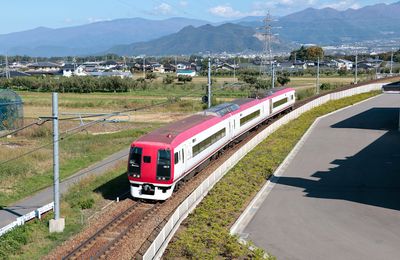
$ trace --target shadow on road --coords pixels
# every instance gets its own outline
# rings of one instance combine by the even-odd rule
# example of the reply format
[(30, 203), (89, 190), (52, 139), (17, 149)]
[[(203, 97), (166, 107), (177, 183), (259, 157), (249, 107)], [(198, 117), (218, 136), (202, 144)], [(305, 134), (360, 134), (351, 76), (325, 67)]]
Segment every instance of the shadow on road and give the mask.
[(330, 163), (338, 166), (327, 171), (322, 171), (316, 172), (310, 176), (320, 180), (304, 178), (288, 177), (272, 178), (271, 181), (275, 181), (279, 184), (303, 188), (306, 196), (309, 197), (346, 200), (400, 211), (400, 133), (397, 129), (398, 125), (399, 109), (391, 108), (374, 108), (331, 126), (333, 128), (353, 128), (379, 130), (387, 130), (388, 132), (371, 144), (359, 152), (354, 156), (341, 160), (336, 160)]

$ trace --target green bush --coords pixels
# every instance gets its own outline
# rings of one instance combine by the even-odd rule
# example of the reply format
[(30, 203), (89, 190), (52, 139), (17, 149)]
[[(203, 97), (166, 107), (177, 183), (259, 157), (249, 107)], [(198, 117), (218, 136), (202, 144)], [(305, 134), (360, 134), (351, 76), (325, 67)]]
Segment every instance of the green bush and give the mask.
[(3, 235), (0, 239), (0, 259), (10, 259), (10, 256), (15, 255), (19, 252), (22, 247), (28, 243), (28, 239), (30, 231), (28, 226), (24, 225), (15, 228), (9, 232)]
[(88, 209), (92, 208), (95, 202), (94, 198), (85, 198), (83, 199), (79, 201), (78, 200), (77, 206), (81, 209)]
[(296, 90), (296, 99), (298, 100), (302, 100), (312, 96), (315, 95), (315, 89), (313, 88), (308, 88), (306, 89)]

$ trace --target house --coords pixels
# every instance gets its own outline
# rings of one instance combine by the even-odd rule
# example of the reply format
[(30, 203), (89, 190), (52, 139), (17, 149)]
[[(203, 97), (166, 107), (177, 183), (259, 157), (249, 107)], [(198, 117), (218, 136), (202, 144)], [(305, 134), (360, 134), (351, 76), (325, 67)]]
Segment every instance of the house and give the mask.
[[(10, 70), (9, 73), (10, 78), (18, 77), (22, 77), (31, 76), (30, 74), (23, 72), (15, 70)], [(0, 73), (0, 78), (5, 77), (7, 77), (6, 72), (4, 71)]]
[(73, 64), (64, 64), (64, 66), (62, 68), (62, 75), (66, 77), (77, 76), (87, 76), (88, 74), (89, 73), (85, 72), (85, 67), (81, 65)]
[(134, 75), (130, 72), (114, 71), (103, 72), (101, 71), (94, 71), (92, 72), (88, 72), (89, 77), (90, 76), (97, 77), (113, 77), (128, 78), (132, 78), (133, 76)]
[(153, 72), (164, 73), (165, 73), (165, 69), (163, 65), (158, 63), (154, 63), (156, 64), (151, 64), (152, 70)]
[(336, 68), (338, 69), (342, 69), (351, 70), (353, 68), (354, 64), (353, 62), (347, 60), (341, 59), (337, 59), (339, 60), (332, 60), (332, 63), (334, 63)]
[(27, 73), (30, 74), (49, 75), (55, 75), (60, 74), (60, 70), (62, 66), (56, 63), (48, 62), (37, 62), (35, 63), (31, 63), (27, 65), (28, 68)]
[(192, 64), (188, 62), (183, 62), (178, 64), (177, 63), (177, 68), (175, 69), (180, 70), (191, 70), (192, 68)]
[(192, 77), (196, 76), (196, 71), (194, 70), (189, 69), (181, 70), (183, 69), (178, 69), (176, 75), (179, 76), (188, 76)]

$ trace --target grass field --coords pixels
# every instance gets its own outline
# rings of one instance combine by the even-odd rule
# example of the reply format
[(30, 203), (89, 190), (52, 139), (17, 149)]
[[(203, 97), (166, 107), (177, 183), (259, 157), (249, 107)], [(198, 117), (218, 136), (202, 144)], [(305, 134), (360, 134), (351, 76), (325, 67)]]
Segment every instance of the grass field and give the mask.
[[(155, 126), (182, 118), (202, 110), (205, 106), (199, 101), (205, 90), (199, 83), (205, 82), (206, 77), (196, 77), (195, 82), (177, 86), (172, 85), (153, 89), (124, 93), (95, 93), (83, 94), (63, 93), (59, 94), (60, 113), (108, 113), (113, 111), (129, 109), (152, 105), (167, 101), (169, 97), (180, 96), (180, 101), (167, 105), (138, 112), (132, 112), (127, 116), (121, 116), (117, 119), (132, 121), (127, 123), (111, 124), (102, 124), (86, 133), (82, 133), (61, 142), (61, 175), (65, 177), (125, 147), (138, 136)], [(51, 184), (51, 145), (15, 161), (0, 166), (0, 205), (4, 206)], [(51, 124), (47, 122), (46, 126), (22, 133), (9, 139), (0, 139), (0, 162), (13, 158), (51, 141)], [(51, 93), (25, 92), (19, 92), (25, 104), (24, 109), (25, 117), (28, 118), (25, 123), (30, 123), (29, 118), (36, 118), (51, 115)], [(219, 89), (214, 92), (218, 98), (218, 102), (228, 101), (234, 98), (247, 96), (248, 90), (228, 85)], [(291, 85), (302, 91), (304, 96), (314, 94), (303, 90), (315, 84), (315, 78), (301, 77), (303, 78), (292, 78)], [(352, 81), (352, 77), (342, 78), (333, 77), (320, 80), (335, 84), (345, 84)], [(78, 126), (80, 122), (76, 120), (61, 126), (61, 131)], [(217, 78), (216, 89), (219, 83), (232, 78)], [(92, 134), (96, 132), (110, 132), (112, 133), (98, 136)]]
[[(50, 125), (41, 126), (24, 132), (20, 135), (0, 140), (0, 163), (15, 158), (17, 159), (0, 165), (0, 206), (4, 207), (11, 203), (30, 195), (39, 190), (51, 185), (53, 181), (52, 168), (52, 157), (51, 132)], [(148, 124), (136, 129), (128, 129), (133, 126), (127, 126), (128, 130), (120, 130), (114, 133), (98, 135), (94, 135), (90, 132), (86, 133), (80, 133), (64, 139), (60, 143), (60, 177), (63, 179), (84, 168), (91, 164), (101, 160), (111, 154), (124, 148), (128, 148), (131, 142), (141, 135), (147, 132), (158, 125)], [(46, 144), (50, 144), (44, 148), (22, 157), (18, 158), (20, 155)], [(104, 128), (101, 125), (97, 128)]]
[(129, 187), (125, 174), (125, 163), (122, 163), (114, 169), (104, 175), (88, 179), (88, 178), (73, 186), (69, 192), (61, 198), (61, 214), (66, 220), (66, 225), (63, 233), (48, 233), (48, 221), (53, 217), (53, 213), (48, 214), (45, 218), (28, 223), (23, 226), (18, 227), (0, 238), (0, 259), (41, 259), (57, 246), (75, 234), (79, 233), (86, 225), (90, 225), (88, 218), (97, 212), (100, 212), (102, 207), (109, 202), (105, 197), (114, 198), (120, 195), (122, 190), (127, 190)]
[[(178, 96), (180, 102), (159, 107), (155, 107), (146, 111), (158, 114), (183, 113), (193, 113), (204, 109), (200, 99), (205, 93), (206, 77), (195, 77), (192, 82), (180, 85), (163, 85), (160, 78), (154, 81), (154, 87), (143, 90), (138, 90), (126, 93), (91, 93), (85, 94), (63, 93), (59, 94), (59, 101), (60, 113), (108, 113), (114, 111), (139, 108), (155, 105), (172, 99)], [(51, 103), (51, 93), (29, 92), (17, 92), (22, 96), (25, 106), (25, 117), (30, 118), (35, 118), (46, 115), (50, 115)], [(216, 81), (213, 85), (213, 95), (217, 98), (217, 102), (225, 102), (236, 98), (245, 97), (249, 94), (250, 90), (243, 86), (232, 84), (235, 80), (231, 77), (217, 77)], [(316, 82), (315, 78), (309, 77), (292, 77), (288, 86), (300, 89), (313, 88)], [(336, 86), (347, 85), (354, 81), (353, 77), (331, 77), (327, 78), (321, 78), (320, 83), (330, 83)], [(133, 116), (139, 116), (140, 122), (140, 113), (129, 113)], [(145, 116), (142, 121), (148, 121)], [(138, 121), (137, 117), (134, 121)]]

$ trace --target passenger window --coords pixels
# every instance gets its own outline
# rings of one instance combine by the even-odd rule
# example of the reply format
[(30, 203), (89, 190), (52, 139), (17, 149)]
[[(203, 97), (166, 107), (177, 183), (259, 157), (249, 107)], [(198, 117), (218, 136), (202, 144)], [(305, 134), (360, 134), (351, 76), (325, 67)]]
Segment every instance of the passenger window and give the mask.
[(144, 156), (143, 159), (144, 163), (151, 163), (151, 157), (149, 156)]
[(181, 153), (182, 151), (182, 162), (184, 162), (184, 150), (182, 149)]
[(174, 152), (174, 158), (175, 156), (174, 163), (177, 164), (178, 164), (179, 160), (179, 156), (177, 151), (175, 154)]

